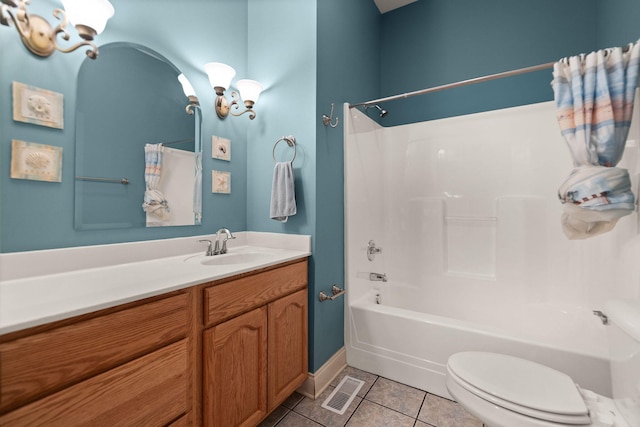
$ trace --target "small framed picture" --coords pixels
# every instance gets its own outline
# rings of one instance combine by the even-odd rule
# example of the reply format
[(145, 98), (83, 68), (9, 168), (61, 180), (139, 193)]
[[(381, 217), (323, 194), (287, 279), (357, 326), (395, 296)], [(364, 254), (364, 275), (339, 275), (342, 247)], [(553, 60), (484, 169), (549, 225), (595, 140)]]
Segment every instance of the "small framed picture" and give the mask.
[(231, 184), (230, 186), (231, 172), (224, 172), (213, 170), (212, 173), (212, 193), (218, 193), (231, 194)]
[(62, 164), (62, 147), (26, 142), (18, 140), (12, 140), (12, 146), (11, 169), (10, 174), (11, 178), (55, 182), (62, 182), (61, 172)]
[(231, 146), (231, 141), (228, 139), (216, 136), (212, 136), (212, 158), (229, 161), (231, 160), (231, 154), (230, 150)]
[(62, 94), (13, 81), (13, 120), (18, 121), (61, 129), (64, 129), (63, 108), (63, 96)]

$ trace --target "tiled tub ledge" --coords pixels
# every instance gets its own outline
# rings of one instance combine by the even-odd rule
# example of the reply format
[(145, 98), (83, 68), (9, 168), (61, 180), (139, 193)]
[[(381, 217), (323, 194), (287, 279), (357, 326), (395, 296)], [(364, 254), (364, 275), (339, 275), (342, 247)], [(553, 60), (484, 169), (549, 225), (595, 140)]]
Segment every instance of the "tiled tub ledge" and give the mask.
[[(229, 254), (210, 257), (204, 257), (206, 245), (198, 240), (207, 239), (215, 242), (215, 234), (172, 239), (14, 253), (0, 254), (0, 335), (31, 327), (162, 294), (191, 286), (306, 257), (311, 255), (311, 236), (254, 232), (233, 232), (237, 239), (227, 241)], [(228, 263), (223, 260), (239, 254), (251, 254)], [(206, 265), (215, 258), (216, 265)]]

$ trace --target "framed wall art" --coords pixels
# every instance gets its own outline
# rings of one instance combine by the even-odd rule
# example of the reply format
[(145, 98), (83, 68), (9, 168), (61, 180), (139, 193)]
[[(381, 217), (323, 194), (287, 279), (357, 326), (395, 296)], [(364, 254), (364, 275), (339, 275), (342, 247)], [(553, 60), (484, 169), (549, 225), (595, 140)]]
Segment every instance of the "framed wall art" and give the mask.
[(62, 94), (13, 81), (13, 119), (17, 121), (55, 128), (64, 129), (63, 108), (63, 96)]
[(231, 186), (230, 182), (231, 178), (231, 172), (224, 172), (213, 170), (212, 173), (212, 193), (218, 193), (231, 194)]
[(212, 158), (229, 161), (231, 160), (231, 151), (230, 153), (231, 145), (231, 141), (228, 139), (216, 136), (212, 136)]
[(10, 174), (11, 178), (19, 179), (34, 180), (53, 182), (62, 182), (62, 177), (61, 173), (62, 165), (62, 147), (34, 143), (17, 140), (12, 140), (12, 146), (11, 169)]

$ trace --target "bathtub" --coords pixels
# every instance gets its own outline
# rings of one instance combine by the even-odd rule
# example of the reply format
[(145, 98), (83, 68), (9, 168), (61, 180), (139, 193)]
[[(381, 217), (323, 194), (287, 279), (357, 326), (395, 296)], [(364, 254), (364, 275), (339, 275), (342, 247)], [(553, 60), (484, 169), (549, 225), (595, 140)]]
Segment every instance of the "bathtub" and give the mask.
[[(569, 375), (582, 387), (611, 397), (610, 377), (606, 341), (606, 328), (590, 311), (577, 309), (567, 310), (533, 305), (517, 307), (517, 316), (507, 312), (502, 316), (460, 319), (403, 308), (403, 304), (398, 295), (378, 290), (349, 303), (347, 313), (347, 363), (351, 366), (451, 399), (445, 385), (446, 362), (449, 356), (459, 351), (474, 350), (498, 352), (528, 359), (550, 366)], [(408, 307), (416, 297), (404, 301)], [(527, 323), (514, 319), (530, 319)], [(540, 330), (545, 331), (544, 336), (540, 336)]]
[[(582, 241), (569, 241), (560, 228), (561, 206), (557, 199), (557, 187), (565, 180), (573, 162), (558, 128), (554, 101), (384, 128), (361, 112), (344, 106), (345, 145), (345, 348), (349, 365), (449, 398), (445, 385), (446, 362), (456, 352), (473, 350), (498, 352), (539, 362), (570, 375), (581, 387), (611, 397), (606, 327), (591, 311), (601, 309), (609, 298), (638, 298), (638, 214), (623, 217), (610, 233)], [(640, 100), (638, 96), (634, 121), (621, 166), (639, 177)], [(385, 274), (389, 282), (372, 281), (370, 273)], [(369, 257), (372, 244), (380, 251)]]

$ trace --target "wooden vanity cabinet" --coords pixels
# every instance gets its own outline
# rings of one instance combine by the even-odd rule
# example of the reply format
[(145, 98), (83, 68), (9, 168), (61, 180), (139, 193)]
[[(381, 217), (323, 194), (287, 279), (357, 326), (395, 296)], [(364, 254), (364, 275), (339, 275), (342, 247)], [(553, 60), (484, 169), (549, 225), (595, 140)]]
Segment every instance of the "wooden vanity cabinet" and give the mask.
[(0, 426), (171, 426), (255, 426), (302, 384), (307, 376), (307, 260), (303, 259), (123, 305), (0, 336)]
[(203, 425), (208, 426), (226, 427), (241, 426), (255, 426), (301, 385), (307, 377), (308, 339), (307, 261), (305, 260), (251, 276), (218, 284), (204, 289), (205, 302), (205, 325), (213, 325), (203, 331)]
[(190, 347), (188, 338), (189, 316), (189, 298), (187, 292), (177, 292), (162, 298), (154, 298), (58, 322), (0, 337), (0, 426), (39, 426), (113, 425), (160, 426), (170, 424), (189, 413), (191, 402), (188, 378)]

